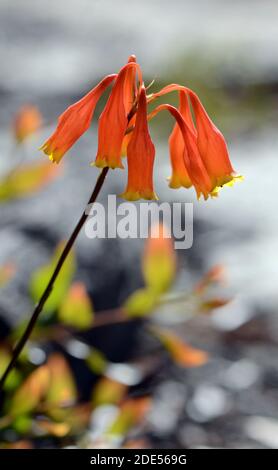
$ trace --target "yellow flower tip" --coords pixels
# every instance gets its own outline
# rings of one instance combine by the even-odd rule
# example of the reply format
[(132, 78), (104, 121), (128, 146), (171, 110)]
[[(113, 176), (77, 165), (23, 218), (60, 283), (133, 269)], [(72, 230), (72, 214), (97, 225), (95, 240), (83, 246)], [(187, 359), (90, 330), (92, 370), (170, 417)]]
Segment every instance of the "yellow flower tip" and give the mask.
[(232, 175), (226, 175), (222, 177), (217, 179), (216, 184), (217, 187), (229, 186), (233, 186), (235, 182), (244, 180), (242, 175), (234, 174), (230, 174)]
[(210, 195), (205, 193), (199, 192), (197, 192), (197, 199), (199, 203), (202, 199), (203, 196), (204, 201), (208, 200), (209, 196)]
[(211, 199), (216, 198), (219, 196), (219, 192), (221, 188), (219, 187), (217, 187), (212, 191), (211, 192), (209, 195)]
[(159, 200), (159, 199), (156, 193), (152, 191), (146, 191), (142, 193), (141, 194), (141, 198), (147, 200)]
[(126, 191), (118, 196), (128, 201), (135, 201), (143, 199), (146, 200), (159, 200), (159, 199), (155, 192), (151, 191)]
[(141, 198), (139, 192), (125, 191), (125, 192), (120, 194), (119, 197), (128, 201), (136, 201), (140, 199)]
[(177, 176), (173, 175), (172, 176), (167, 178), (169, 188), (174, 189), (184, 188), (189, 189), (192, 185), (192, 183), (188, 181), (182, 179)]
[(49, 160), (53, 163), (59, 164), (64, 154), (65, 153), (62, 153), (58, 151), (54, 151), (48, 154), (49, 158)]
[(232, 175), (227, 175), (221, 178), (218, 178), (217, 181), (216, 185), (213, 189), (209, 194), (211, 198), (215, 198), (218, 197), (219, 193), (222, 188), (227, 186), (230, 187), (234, 186), (235, 182), (240, 182), (244, 180), (244, 178), (242, 175), (234, 174)]
[(65, 152), (57, 149), (55, 150), (54, 151), (50, 143), (46, 142), (39, 148), (39, 150), (44, 152), (44, 154), (48, 156), (50, 161), (51, 161), (58, 164), (61, 160)]
[(91, 165), (102, 169), (108, 167), (111, 169), (124, 169), (124, 167), (121, 161), (117, 160), (114, 160), (114, 161), (110, 159), (110, 160), (108, 163), (106, 159), (102, 158), (97, 158)]
[(177, 189), (181, 188), (181, 184), (179, 184), (179, 183), (168, 179), (168, 187), (172, 189)]

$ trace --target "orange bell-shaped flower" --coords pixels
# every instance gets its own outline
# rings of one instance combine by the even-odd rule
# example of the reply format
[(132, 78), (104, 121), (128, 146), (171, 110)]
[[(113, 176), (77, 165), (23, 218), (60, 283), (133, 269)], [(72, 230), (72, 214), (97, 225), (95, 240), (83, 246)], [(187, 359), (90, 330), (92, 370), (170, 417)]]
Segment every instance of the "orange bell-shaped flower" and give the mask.
[(232, 183), (234, 179), (238, 179), (241, 177), (236, 175), (230, 161), (227, 146), (223, 135), (210, 119), (204, 107), (195, 93), (191, 92), (190, 97), (196, 120), (197, 136), (197, 143), (200, 154), (212, 183), (212, 185), (216, 193), (220, 187), (228, 183)]
[[(182, 187), (189, 188), (192, 186), (192, 182), (189, 177), (188, 172), (185, 165), (185, 159), (189, 159), (187, 154), (184, 159), (184, 153), (188, 151), (184, 141), (183, 135), (179, 125), (176, 123), (171, 134), (169, 138), (169, 147), (172, 172), (171, 178), (169, 180), (169, 187), (176, 189)], [(180, 100), (179, 110), (184, 119), (190, 126), (193, 132), (195, 133), (195, 130), (189, 106), (188, 98), (186, 92), (180, 90), (179, 94)]]
[(128, 106), (132, 104), (132, 95), (134, 87), (134, 71), (140, 71), (138, 64), (133, 60), (128, 63), (120, 70), (105, 107), (99, 119), (98, 138), (98, 147), (95, 165), (100, 168), (109, 167), (113, 169), (118, 168), (123, 168), (121, 160), (123, 140), (128, 126), (129, 114), (132, 108)]
[(135, 125), (130, 141), (127, 148), (128, 178), (127, 186), (124, 193), (120, 196), (128, 200), (132, 200), (145, 199), (149, 200), (153, 199), (157, 199), (153, 186), (153, 169), (155, 154), (155, 148), (150, 136), (148, 128), (147, 115), (147, 108), (146, 91), (143, 86), (140, 93)]
[(190, 180), (195, 188), (198, 199), (202, 194), (206, 200), (213, 189), (211, 183), (211, 182), (198, 150), (196, 134), (191, 128), (189, 124), (185, 121), (178, 109), (171, 105), (167, 104), (162, 104), (153, 110), (148, 117), (150, 119), (163, 110), (169, 111), (175, 119), (181, 131), (185, 146), (185, 150), (183, 153), (184, 164)]
[(69, 107), (64, 112), (59, 118), (57, 127), (55, 131), (47, 141), (39, 148), (45, 152), (54, 163), (59, 163), (62, 157), (87, 130), (90, 125), (97, 102), (105, 90), (115, 78), (115, 74), (106, 77), (94, 88), (80, 100)]

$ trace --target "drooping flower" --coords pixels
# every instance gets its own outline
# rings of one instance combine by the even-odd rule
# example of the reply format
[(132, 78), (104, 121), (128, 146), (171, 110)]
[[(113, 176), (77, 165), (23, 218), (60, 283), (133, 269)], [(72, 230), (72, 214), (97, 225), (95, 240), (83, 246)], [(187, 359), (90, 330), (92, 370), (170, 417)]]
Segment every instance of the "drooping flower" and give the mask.
[(41, 114), (39, 110), (36, 106), (32, 105), (28, 105), (26, 104), (20, 108), (15, 117), (13, 123), (13, 131), (15, 138), (18, 143), (22, 143), (25, 139), (29, 137), (39, 130), (42, 125), (42, 118)]
[[(149, 102), (157, 98), (173, 91), (178, 91), (188, 96), (192, 105), (194, 112), (196, 124), (196, 129), (192, 119), (190, 108), (184, 98), (180, 97), (180, 113), (183, 119), (181, 120), (177, 114), (176, 109), (168, 105), (161, 105), (157, 110), (168, 109), (176, 119), (181, 131), (185, 145), (186, 150), (183, 155), (186, 171), (196, 190), (198, 199), (202, 193), (206, 200), (209, 196), (216, 197), (218, 194), (220, 187), (227, 184), (231, 185), (234, 181), (243, 178), (235, 173), (230, 162), (226, 143), (224, 137), (208, 116), (204, 108), (196, 94), (190, 89), (180, 85), (175, 84), (171, 84), (150, 96)], [(175, 141), (170, 141), (170, 153), (172, 166), (174, 170), (170, 184), (171, 187), (181, 185), (180, 178), (187, 183), (184, 172), (180, 155), (182, 144), (180, 141), (180, 134), (177, 135), (176, 124), (171, 138)], [(158, 113), (156, 110), (151, 113), (151, 117)], [(183, 98), (183, 105), (181, 102)]]
[[(172, 169), (172, 173), (171, 177), (169, 181), (169, 186), (174, 189), (182, 187), (189, 188), (192, 186), (192, 182), (189, 177), (188, 172), (186, 168), (184, 158), (184, 153), (188, 151), (184, 141), (183, 135), (179, 125), (176, 123), (171, 134), (169, 138), (169, 145), (170, 157)], [(190, 123), (191, 130), (195, 132), (195, 130), (189, 106), (187, 94), (183, 91), (179, 92), (180, 99), (180, 103), (179, 110), (186, 122)]]
[(131, 200), (137, 200), (142, 198), (148, 200), (153, 199), (157, 199), (153, 186), (153, 169), (155, 153), (155, 148), (150, 136), (148, 128), (147, 115), (147, 106), (146, 91), (144, 87), (142, 86), (139, 99), (135, 125), (130, 141), (127, 148), (128, 176), (127, 186), (124, 193), (121, 196), (126, 199)]
[(138, 65), (134, 60), (130, 60), (119, 72), (105, 107), (99, 119), (98, 138), (98, 148), (95, 162), (95, 166), (100, 168), (109, 167), (113, 169), (118, 168), (123, 168), (121, 160), (123, 143), (129, 120), (129, 116), (132, 109), (132, 98), (134, 90), (134, 84), (137, 69), (140, 75), (140, 69)]
[(161, 111), (166, 110), (170, 112), (175, 119), (181, 131), (183, 137), (186, 150), (183, 154), (184, 163), (190, 179), (195, 188), (198, 199), (202, 194), (206, 200), (207, 199), (213, 188), (209, 177), (198, 150), (196, 135), (184, 119), (180, 112), (173, 106), (168, 104), (161, 104), (149, 115), (149, 118), (153, 117)]
[(51, 136), (41, 147), (45, 154), (47, 154), (52, 162), (59, 163), (63, 156), (74, 144), (88, 129), (90, 125), (96, 105), (101, 96), (105, 90), (115, 78), (116, 75), (110, 75), (105, 77), (102, 81), (80, 100), (69, 107), (65, 111), (59, 118), (57, 127), (55, 131)]
[(222, 134), (216, 126), (214, 125), (196, 94), (191, 91), (190, 93), (190, 97), (196, 120), (197, 136), (197, 143), (200, 154), (216, 192), (218, 191), (218, 188), (239, 178), (236, 174), (232, 166), (230, 161), (226, 142)]

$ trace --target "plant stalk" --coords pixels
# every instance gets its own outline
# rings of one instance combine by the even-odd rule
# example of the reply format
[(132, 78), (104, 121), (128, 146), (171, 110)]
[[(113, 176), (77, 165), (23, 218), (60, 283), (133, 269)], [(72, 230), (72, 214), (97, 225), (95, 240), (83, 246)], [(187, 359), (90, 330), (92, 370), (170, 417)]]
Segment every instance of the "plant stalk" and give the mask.
[[(3, 387), (7, 378), (14, 367), (19, 356), (31, 335), (37, 320), (43, 308), (53, 289), (56, 280), (64, 263), (88, 217), (85, 210), (84, 211), (79, 220), (65, 246), (49, 281), (42, 295), (33, 312), (29, 322), (22, 336), (16, 345), (12, 353), (12, 357), (3, 374), (0, 381), (0, 393)], [(102, 187), (109, 168), (105, 166), (102, 170), (98, 178), (88, 203), (91, 204), (95, 202)]]

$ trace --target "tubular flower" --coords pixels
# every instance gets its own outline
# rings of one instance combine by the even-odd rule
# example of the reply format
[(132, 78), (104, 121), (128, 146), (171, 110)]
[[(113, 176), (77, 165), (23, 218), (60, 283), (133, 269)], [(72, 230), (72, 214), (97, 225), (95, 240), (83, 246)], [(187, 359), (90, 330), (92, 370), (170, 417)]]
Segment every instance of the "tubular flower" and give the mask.
[(215, 191), (217, 194), (219, 187), (220, 187), (228, 183), (232, 183), (241, 177), (236, 175), (233, 169), (229, 158), (227, 146), (224, 138), (222, 134), (219, 130), (213, 123), (209, 117), (199, 99), (195, 93), (191, 92), (190, 97), (196, 120), (197, 134), (197, 143), (200, 154), (212, 182)]
[[(149, 97), (149, 102), (172, 91), (177, 91), (187, 95), (190, 99), (195, 117), (196, 129), (192, 119), (190, 108), (185, 101), (181, 103), (185, 98), (180, 98), (180, 110), (184, 123), (183, 123), (174, 110), (168, 109), (176, 119), (182, 133), (186, 150), (183, 155), (185, 166), (190, 179), (195, 187), (198, 199), (202, 193), (206, 200), (209, 196), (213, 197), (217, 196), (220, 188), (226, 184), (231, 185), (237, 180), (243, 179), (235, 173), (230, 162), (226, 143), (224, 137), (210, 119), (196, 94), (190, 89), (180, 85), (175, 84), (171, 84)], [(170, 153), (172, 166), (174, 170), (170, 184), (171, 187), (181, 185), (181, 181), (186, 182), (183, 167), (179, 157), (180, 153), (177, 149), (181, 149), (181, 145), (179, 141), (180, 135), (176, 136), (175, 126), (173, 133), (175, 132), (174, 136), (170, 142)], [(199, 185), (201, 181), (198, 176), (194, 183), (194, 177), (191, 172), (193, 168), (201, 170), (203, 177), (203, 184)], [(192, 143), (194, 150), (193, 154), (188, 154), (189, 148)], [(150, 118), (157, 113), (156, 110), (150, 114)], [(168, 105), (165, 107), (159, 107), (158, 112), (162, 109), (166, 109)], [(187, 144), (190, 135), (191, 144)], [(189, 130), (183, 128), (185, 123)], [(208, 185), (208, 177), (210, 181)]]
[(138, 108), (134, 130), (127, 148), (128, 176), (128, 180), (126, 190), (121, 196), (128, 200), (137, 200), (142, 198), (148, 200), (157, 198), (153, 188), (153, 168), (155, 153), (155, 148), (150, 136), (148, 128), (147, 115), (147, 107), (146, 90), (142, 86), (138, 104)]
[[(135, 122), (135, 113), (137, 102), (138, 90), (136, 84), (136, 79), (137, 71), (135, 67), (133, 67), (128, 69), (125, 80), (124, 87), (124, 101), (125, 111), (127, 115), (128, 119), (128, 126), (131, 130), (134, 126)], [(132, 131), (126, 132), (122, 142), (121, 151), (121, 156), (125, 157), (127, 153), (127, 147), (132, 135)], [(133, 55), (128, 58), (128, 63), (136, 62), (136, 57)]]
[[(135, 66), (127, 68), (127, 69), (125, 77), (123, 97), (126, 114), (128, 115), (132, 109), (134, 104), (136, 103), (136, 100), (138, 92), (136, 84), (137, 68), (138, 67)], [(132, 63), (132, 64), (136, 63), (136, 59), (135, 55), (131, 55), (128, 60), (128, 63)]]
[(102, 80), (102, 81), (80, 100), (69, 107), (64, 112), (58, 119), (58, 124), (56, 130), (46, 142), (39, 148), (45, 152), (54, 163), (59, 163), (63, 156), (73, 145), (88, 129), (90, 125), (96, 105), (101, 96), (105, 90), (115, 78), (116, 75), (109, 75)]
[(183, 154), (183, 158), (187, 173), (195, 188), (198, 199), (202, 194), (206, 200), (213, 189), (208, 174), (200, 156), (197, 145), (196, 135), (189, 126), (179, 111), (175, 107), (168, 104), (162, 104), (156, 108), (149, 116), (150, 119), (163, 110), (169, 111), (175, 119), (179, 127), (183, 137), (185, 146), (185, 150)]
[[(127, 63), (120, 69), (119, 73), (105, 77), (98, 85), (79, 101), (71, 106), (59, 117), (57, 129), (41, 148), (57, 164), (66, 152), (89, 127), (98, 100), (110, 83), (114, 82), (109, 97), (98, 121), (98, 147), (94, 165), (100, 168), (123, 168), (122, 157), (127, 155), (128, 176), (126, 189), (122, 195), (125, 199), (136, 200), (141, 198), (148, 199), (156, 199), (153, 183), (153, 170), (155, 149), (148, 130), (148, 121), (163, 110), (168, 110), (176, 121), (169, 139), (169, 149), (172, 173), (168, 183), (171, 188), (194, 187), (199, 199), (202, 195), (204, 199), (218, 195), (220, 187), (229, 184), (240, 178), (234, 171), (229, 158), (227, 146), (224, 137), (211, 120), (197, 95), (190, 89), (177, 84), (171, 84), (147, 96), (143, 83), (141, 69), (134, 56), (130, 56)], [(164, 96), (173, 91), (179, 92), (179, 109), (169, 104), (160, 104), (148, 115), (147, 106), (157, 98)]]
[[(169, 145), (170, 157), (172, 169), (172, 174), (169, 180), (169, 186), (174, 189), (182, 187), (189, 188), (192, 186), (192, 182), (189, 177), (188, 172), (185, 165), (185, 159), (189, 159), (187, 154), (184, 160), (184, 153), (188, 151), (186, 146), (180, 126), (176, 123), (171, 134), (169, 138)], [(185, 92), (181, 91), (179, 93), (180, 99), (180, 103), (179, 110), (185, 121), (189, 123), (192, 130), (195, 134), (195, 130), (189, 106), (187, 95)]]
[(118, 168), (123, 168), (121, 160), (123, 140), (128, 126), (129, 116), (132, 109), (131, 105), (131, 93), (134, 85), (133, 72), (137, 70), (141, 71), (135, 61), (131, 61), (120, 70), (106, 105), (99, 119), (98, 138), (98, 149), (95, 164), (98, 168), (109, 167), (113, 169)]

